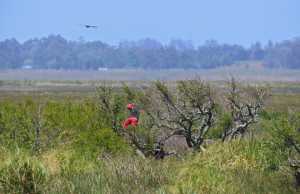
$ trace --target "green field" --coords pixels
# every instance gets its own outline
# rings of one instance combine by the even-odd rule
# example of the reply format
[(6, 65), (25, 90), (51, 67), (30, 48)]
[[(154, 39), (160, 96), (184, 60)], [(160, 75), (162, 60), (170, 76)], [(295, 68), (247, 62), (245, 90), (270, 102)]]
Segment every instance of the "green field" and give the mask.
[[(148, 81), (91, 81), (83, 80), (75, 81), (61, 80), (57, 81), (45, 80), (18, 80), (2, 79), (0, 86), (0, 193), (55, 193), (59, 194), (68, 193), (161, 193), (193, 194), (198, 193), (246, 193), (267, 193), (290, 194), (298, 192), (294, 175), (295, 171), (288, 163), (289, 158), (297, 159), (300, 155), (274, 130), (278, 126), (284, 133), (292, 136), (296, 143), (300, 143), (298, 130), (300, 121), (300, 82), (294, 81), (284, 81), (278, 82), (265, 80), (252, 81), (251, 84), (265, 85), (266, 81), (271, 93), (265, 104), (265, 110), (260, 114), (258, 122), (249, 127), (249, 132), (244, 136), (223, 143), (220, 138), (220, 133), (226, 125), (227, 108), (218, 109), (219, 118), (205, 138), (214, 142), (204, 146), (205, 150), (198, 151), (187, 149), (182, 153), (159, 160), (151, 156), (144, 158), (137, 154), (134, 144), (113, 130), (108, 113), (102, 110), (96, 88), (105, 84), (111, 86), (118, 96), (113, 103), (121, 107), (118, 116), (119, 122), (127, 116), (125, 105), (129, 100), (123, 92), (124, 84), (138, 93), (146, 87), (152, 87), (152, 83)], [(216, 94), (220, 108), (224, 102), (221, 94), (226, 88), (225, 81), (215, 80), (209, 82)], [(141, 125), (134, 132), (139, 136), (148, 137), (147, 119), (146, 112), (141, 111)], [(165, 83), (172, 88), (177, 87), (177, 82), (170, 80)]]

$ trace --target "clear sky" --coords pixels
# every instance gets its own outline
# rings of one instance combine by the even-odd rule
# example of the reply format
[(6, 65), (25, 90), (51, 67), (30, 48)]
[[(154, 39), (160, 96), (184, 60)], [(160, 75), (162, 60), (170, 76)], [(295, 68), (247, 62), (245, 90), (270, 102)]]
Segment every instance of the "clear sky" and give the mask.
[[(171, 39), (178, 39), (191, 40), (196, 44), (201, 44), (208, 39), (214, 39), (222, 43), (235, 43), (247, 46), (256, 41), (260, 41), (265, 43), (269, 40), (278, 41), (289, 39), (300, 36), (300, 0), (146, 0), (50, 0), (0, 0), (0, 41), (9, 38), (15, 38), (20, 41), (36, 37), (42, 37), (51, 34), (59, 34), (68, 39), (75, 40), (82, 36), (85, 40), (100, 40), (111, 44), (115, 44), (123, 40), (136, 40), (148, 37), (156, 39), (162, 42), (166, 43)], [(86, 29), (81, 24), (99, 25), (99, 29), (96, 30)]]

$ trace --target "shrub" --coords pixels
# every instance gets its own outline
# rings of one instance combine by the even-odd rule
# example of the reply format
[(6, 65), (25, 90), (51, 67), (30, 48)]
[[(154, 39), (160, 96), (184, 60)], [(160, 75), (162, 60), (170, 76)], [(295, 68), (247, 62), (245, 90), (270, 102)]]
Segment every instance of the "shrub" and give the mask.
[(98, 130), (88, 129), (84, 131), (83, 131), (79, 134), (77, 139), (75, 143), (75, 147), (77, 151), (81, 154), (87, 156), (87, 155), (91, 156), (95, 158), (102, 152), (111, 153), (109, 154), (123, 153), (127, 153), (130, 149), (129, 145), (119, 136), (115, 133), (114, 133), (112, 129), (106, 128), (102, 128), (104, 129), (96, 129)]

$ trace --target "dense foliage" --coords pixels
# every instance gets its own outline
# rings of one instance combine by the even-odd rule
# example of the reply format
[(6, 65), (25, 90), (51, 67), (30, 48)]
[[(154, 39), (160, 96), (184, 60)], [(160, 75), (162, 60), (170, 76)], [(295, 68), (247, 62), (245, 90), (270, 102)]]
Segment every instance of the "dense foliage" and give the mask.
[(193, 68), (213, 68), (236, 64), (249, 65), (249, 62), (258, 65), (264, 65), (271, 68), (299, 68), (300, 56), (300, 40), (296, 39), (285, 41), (278, 43), (269, 42), (265, 47), (258, 42), (247, 48), (239, 45), (221, 44), (213, 40), (206, 41), (204, 45), (196, 47), (189, 41), (177, 40), (173, 40), (167, 44), (163, 44), (155, 40), (150, 39), (146, 39), (138, 41), (125, 41), (116, 46), (109, 45), (100, 41), (86, 42), (82, 40), (74, 41), (69, 41), (58, 35), (52, 35), (39, 39), (33, 39), (20, 43), (14, 39), (5, 40), (0, 42), (0, 69), (26, 68), (45, 69), (84, 69), (95, 70), (99, 68), (130, 68), (153, 69), (159, 69), (180, 68), (184, 69)]

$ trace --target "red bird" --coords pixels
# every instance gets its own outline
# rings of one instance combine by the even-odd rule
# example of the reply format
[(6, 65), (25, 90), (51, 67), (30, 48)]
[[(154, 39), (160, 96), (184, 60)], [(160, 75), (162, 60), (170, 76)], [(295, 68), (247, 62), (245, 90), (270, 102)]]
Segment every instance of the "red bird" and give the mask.
[(139, 116), (139, 112), (135, 104), (131, 103), (130, 102), (127, 106), (127, 108), (130, 112), (130, 116), (122, 123), (123, 128), (126, 129), (131, 125), (132, 126), (136, 127), (138, 124)]

